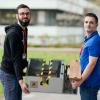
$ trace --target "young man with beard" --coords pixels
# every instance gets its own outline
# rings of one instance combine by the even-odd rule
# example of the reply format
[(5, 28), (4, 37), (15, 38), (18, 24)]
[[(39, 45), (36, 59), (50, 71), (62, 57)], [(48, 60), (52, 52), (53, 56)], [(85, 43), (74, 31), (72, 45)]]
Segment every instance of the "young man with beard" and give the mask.
[(2, 59), (0, 70), (0, 79), (4, 89), (4, 94), (5, 100), (22, 100), (22, 90), (25, 93), (29, 93), (29, 91), (28, 87), (26, 83), (24, 83), (23, 78), (24, 72), (23, 74), (23, 70), (26, 66), (27, 68), (27, 27), (29, 24), (31, 18), (30, 9), (27, 5), (23, 4), (22, 4), (18, 6), (16, 10), (16, 15), (17, 23), (10, 25), (5, 28), (6, 34), (4, 45), (4, 53)]
[(87, 13), (84, 18), (84, 32), (85, 34), (83, 48), (82, 46), (82, 51), (80, 57), (80, 63), (81, 71), (82, 75), (81, 75), (82, 77), (80, 81), (72, 81), (72, 87), (75, 87), (73, 88), (80, 86), (80, 92), (81, 100), (97, 100), (97, 95), (100, 88), (100, 37), (97, 31), (98, 21), (98, 17), (93, 13)]

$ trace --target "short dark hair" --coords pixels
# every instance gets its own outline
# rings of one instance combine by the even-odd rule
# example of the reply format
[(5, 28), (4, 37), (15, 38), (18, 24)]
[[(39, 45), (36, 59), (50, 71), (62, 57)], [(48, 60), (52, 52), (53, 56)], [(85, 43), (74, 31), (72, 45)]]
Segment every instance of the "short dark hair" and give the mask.
[(30, 11), (30, 9), (27, 5), (23, 4), (19, 4), (21, 5), (18, 5), (16, 9), (16, 13), (18, 13), (18, 10), (21, 8), (28, 8)]
[(98, 23), (98, 18), (96, 14), (92, 13), (87, 13), (86, 12), (85, 17), (87, 16), (96, 18), (95, 19), (96, 23)]

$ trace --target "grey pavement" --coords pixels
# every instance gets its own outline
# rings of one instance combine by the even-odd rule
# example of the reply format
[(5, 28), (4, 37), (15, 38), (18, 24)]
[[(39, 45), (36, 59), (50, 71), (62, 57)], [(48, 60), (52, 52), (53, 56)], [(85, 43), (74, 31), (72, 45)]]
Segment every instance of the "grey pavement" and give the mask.
[[(33, 92), (29, 94), (23, 94), (22, 100), (75, 100), (73, 99), (77, 100), (81, 100), (80, 99), (79, 95), (66, 94), (62, 94), (50, 93), (41, 93), (37, 92)], [(4, 98), (2, 97), (0, 97), (0, 100), (4, 100)]]
[(23, 100), (80, 100), (79, 93), (78, 95), (68, 94), (63, 94), (49, 93), (39, 93), (33, 92), (35, 93), (27, 94), (29, 95), (23, 94)]
[[(43, 93), (37, 92), (33, 92), (29, 94), (23, 94), (22, 98), (24, 98), (21, 100), (80, 100), (79, 92), (76, 96), (76, 94), (64, 94), (50, 93)], [(100, 100), (100, 92), (99, 90), (98, 99), (99, 100)], [(0, 100), (4, 100), (3, 97), (0, 97)]]
[[(78, 91), (78, 94), (63, 94), (49, 93), (42, 93), (36, 92), (32, 92), (32, 93), (25, 95), (27, 94), (23, 94), (23, 100), (80, 100), (80, 96)], [(99, 90), (98, 96), (98, 100), (100, 100), (100, 92)]]
[[(37, 92), (33, 92), (29, 94), (23, 94), (22, 99), (23, 100), (80, 100), (79, 93), (78, 95), (68, 94), (63, 94), (49, 93), (41, 93)], [(0, 97), (0, 100), (4, 100), (4, 98), (2, 97)]]

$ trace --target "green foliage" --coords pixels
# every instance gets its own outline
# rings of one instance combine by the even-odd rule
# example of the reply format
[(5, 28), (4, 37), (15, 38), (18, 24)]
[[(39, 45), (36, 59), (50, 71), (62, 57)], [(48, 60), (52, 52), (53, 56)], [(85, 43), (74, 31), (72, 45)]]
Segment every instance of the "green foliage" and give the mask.
[(56, 52), (44, 51), (34, 51), (32, 52), (28, 52), (28, 58), (42, 58), (48, 62), (50, 60), (54, 59), (61, 60), (65, 60), (63, 61), (67, 64), (72, 60), (79, 59), (79, 53), (77, 52), (60, 52), (54, 51)]
[(100, 0), (94, 0), (90, 1), (100, 6)]
[(0, 97), (2, 94), (2, 86), (0, 82)]
[(4, 50), (0, 49), (0, 61), (1, 61), (3, 53), (3, 51)]

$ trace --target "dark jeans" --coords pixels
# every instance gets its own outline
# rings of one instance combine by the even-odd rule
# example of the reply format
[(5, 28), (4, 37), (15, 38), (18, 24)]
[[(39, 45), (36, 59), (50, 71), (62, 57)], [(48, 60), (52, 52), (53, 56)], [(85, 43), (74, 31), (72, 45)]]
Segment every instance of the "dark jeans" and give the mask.
[(6, 73), (0, 69), (0, 79), (3, 86), (4, 92), (4, 94), (5, 100), (22, 100), (22, 91), (15, 76), (10, 74)]
[(99, 89), (100, 88), (90, 88), (82, 87), (81, 86), (80, 91), (81, 100), (97, 100), (97, 96)]

